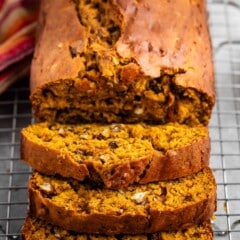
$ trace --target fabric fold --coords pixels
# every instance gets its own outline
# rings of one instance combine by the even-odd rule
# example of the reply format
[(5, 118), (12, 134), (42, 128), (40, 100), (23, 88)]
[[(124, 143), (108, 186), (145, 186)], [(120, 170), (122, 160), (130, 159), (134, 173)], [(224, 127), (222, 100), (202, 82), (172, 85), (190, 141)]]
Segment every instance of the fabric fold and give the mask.
[(31, 61), (32, 54), (34, 49), (35, 39), (35, 31), (37, 23), (39, 0), (0, 0), (0, 94), (6, 90), (9, 86), (17, 80), (29, 74), (29, 69)]

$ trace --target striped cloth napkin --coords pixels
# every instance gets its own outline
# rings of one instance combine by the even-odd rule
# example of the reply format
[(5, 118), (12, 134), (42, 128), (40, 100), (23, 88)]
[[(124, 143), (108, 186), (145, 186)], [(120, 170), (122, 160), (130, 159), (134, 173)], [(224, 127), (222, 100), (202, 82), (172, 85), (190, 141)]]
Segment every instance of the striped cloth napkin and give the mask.
[(4, 92), (11, 84), (17, 80), (29, 74), (29, 70), (32, 54), (34, 48), (36, 23), (37, 19), (38, 13), (39, 0), (0, 0), (0, 94)]

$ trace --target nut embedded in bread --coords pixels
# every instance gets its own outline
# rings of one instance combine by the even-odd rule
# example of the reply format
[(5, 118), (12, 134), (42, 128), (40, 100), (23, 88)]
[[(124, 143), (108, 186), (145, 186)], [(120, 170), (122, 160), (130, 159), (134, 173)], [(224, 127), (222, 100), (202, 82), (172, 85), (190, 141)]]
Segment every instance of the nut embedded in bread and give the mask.
[(147, 0), (141, 1), (127, 0), (109, 0), (105, 1), (97, 0), (77, 0), (73, 1), (59, 0), (43, 0), (40, 14), (38, 39), (31, 70), (31, 100), (35, 116), (39, 121), (78, 122), (137, 122), (141, 121), (158, 123), (177, 122), (193, 125), (200, 124), (208, 124), (215, 98), (213, 73), (212, 52), (208, 28), (205, 1), (190, 1), (186, 0), (170, 1)]
[(134, 235), (115, 235), (111, 236), (103, 235), (90, 235), (82, 234), (66, 230), (60, 227), (51, 224), (39, 219), (33, 217), (29, 215), (25, 220), (24, 224), (22, 228), (21, 233), (23, 240), (57, 240), (61, 239), (68, 240), (213, 240), (213, 233), (211, 224), (209, 222), (205, 222), (186, 229), (172, 232), (161, 232), (152, 234)]
[(40, 123), (33, 124), (22, 130), (21, 151), (21, 157), (33, 168), (45, 174), (52, 175), (59, 174), (65, 177), (70, 177), (81, 181), (87, 178), (96, 182), (102, 182), (107, 188), (118, 188), (125, 187), (131, 184), (136, 183), (144, 184), (155, 181), (175, 179), (198, 171), (209, 165), (210, 145), (209, 135), (207, 127), (199, 126), (191, 127), (181, 124), (149, 125), (145, 124), (111, 124), (107, 125), (95, 124), (79, 124), (75, 125), (59, 124)]
[[(165, 181), (140, 185), (132, 185), (123, 189), (112, 190), (89, 184), (84, 184), (72, 179), (67, 180), (57, 176), (51, 177), (35, 172), (32, 176), (29, 184), (30, 214), (36, 217), (69, 230), (84, 233), (94, 233), (111, 235), (116, 234), (141, 234), (152, 233), (162, 231), (172, 231), (182, 229), (209, 220), (212, 216), (216, 207), (216, 185), (214, 177), (211, 170), (207, 168), (199, 172), (185, 177), (170, 181)], [(46, 191), (46, 185), (51, 186)]]

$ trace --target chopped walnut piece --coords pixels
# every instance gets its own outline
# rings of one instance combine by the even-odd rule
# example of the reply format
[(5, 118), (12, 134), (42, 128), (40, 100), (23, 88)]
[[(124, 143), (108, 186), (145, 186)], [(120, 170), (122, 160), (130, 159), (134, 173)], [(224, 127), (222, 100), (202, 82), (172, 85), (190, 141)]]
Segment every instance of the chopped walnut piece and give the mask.
[(66, 136), (65, 130), (61, 127), (60, 129), (59, 127), (58, 133), (59, 135), (64, 137), (65, 136)]
[(49, 183), (44, 183), (40, 185), (39, 184), (40, 189), (45, 192), (48, 193), (49, 193), (53, 192), (53, 188), (51, 184)]
[(58, 233), (55, 233), (55, 237), (60, 239), (61, 237), (62, 236)]
[(143, 203), (144, 202), (144, 198), (147, 193), (148, 195), (148, 191), (144, 191), (146, 192), (139, 192), (134, 194), (131, 198), (131, 199), (136, 201), (138, 203)]
[(136, 109), (135, 107), (134, 113), (138, 115), (143, 114), (144, 110), (145, 109), (141, 108), (137, 107)]

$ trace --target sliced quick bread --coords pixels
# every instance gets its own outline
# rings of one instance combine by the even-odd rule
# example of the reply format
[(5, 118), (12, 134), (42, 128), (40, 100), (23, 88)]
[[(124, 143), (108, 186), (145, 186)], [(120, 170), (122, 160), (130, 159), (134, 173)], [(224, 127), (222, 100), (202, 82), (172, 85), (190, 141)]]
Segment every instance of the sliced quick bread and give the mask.
[(182, 229), (210, 219), (216, 208), (216, 184), (212, 171), (208, 168), (206, 168), (197, 173), (171, 181), (164, 181), (142, 185), (136, 184), (123, 189), (107, 189), (99, 186), (86, 183), (82, 184), (75, 180), (43, 175), (37, 172), (33, 173), (29, 185), (30, 214), (69, 230), (83, 233), (120, 234), (139, 234), (152, 233), (160, 231), (169, 231)]
[(136, 235), (122, 235), (124, 234), (110, 236), (104, 235), (89, 235), (77, 233), (72, 231), (68, 231), (60, 227), (51, 224), (44, 221), (31, 216), (27, 216), (21, 231), (22, 239), (25, 240), (57, 240), (61, 239), (68, 240), (213, 240), (213, 233), (211, 224), (209, 222), (205, 222), (202, 224), (195, 225), (186, 229), (177, 231), (167, 232), (161, 232), (152, 234)]
[(94, 122), (152, 122), (164, 124), (170, 121), (195, 125), (200, 123), (206, 125), (208, 124), (215, 101), (215, 97), (212, 52), (207, 20), (207, 14), (205, 1), (191, 1), (187, 0), (169, 1), (145, 0), (140, 1), (132, 0), (105, 1), (99, 0), (76, 0), (72, 1), (60, 0), (42, 0), (40, 15), (38, 38), (31, 69), (31, 99), (34, 115), (38, 121), (59, 122), (77, 122), (81, 121)]
[(144, 184), (155, 181), (175, 179), (198, 171), (209, 164), (210, 146), (209, 136), (207, 127), (199, 126), (193, 127), (177, 124), (156, 125), (138, 124), (112, 124), (108, 125), (88, 124), (69, 125), (59, 124), (38, 123), (29, 126), (22, 130), (21, 145), (21, 158), (38, 171), (44, 174), (50, 175), (59, 174), (65, 177), (70, 177), (81, 181), (87, 178), (92, 181), (103, 182), (106, 187), (111, 188), (119, 188), (128, 186), (130, 184), (137, 183)]

